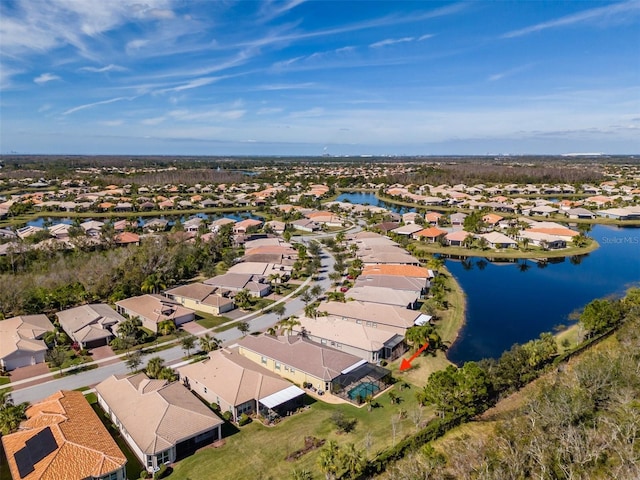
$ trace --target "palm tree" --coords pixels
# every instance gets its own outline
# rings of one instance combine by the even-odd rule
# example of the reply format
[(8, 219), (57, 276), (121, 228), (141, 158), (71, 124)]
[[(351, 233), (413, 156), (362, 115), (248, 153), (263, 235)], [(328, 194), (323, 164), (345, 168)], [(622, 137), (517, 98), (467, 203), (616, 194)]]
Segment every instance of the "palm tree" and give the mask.
[(175, 323), (171, 320), (165, 320), (167, 321), (160, 322), (158, 325), (158, 331), (161, 335), (165, 336), (170, 334), (173, 333), (176, 329)]
[(146, 373), (149, 378), (158, 378), (161, 372), (164, 367), (164, 359), (158, 356), (156, 356), (149, 360), (145, 369)]
[(332, 281), (334, 285), (337, 285), (342, 277), (341, 273), (335, 271), (330, 273), (329, 274), (328, 276), (331, 281)]
[(311, 318), (317, 318), (318, 310), (317, 312), (317, 307), (313, 304), (309, 304), (305, 306), (304, 312), (306, 317)]
[(251, 295), (248, 290), (244, 289), (242, 290), (241, 290), (236, 293), (234, 298), (236, 306), (243, 308), (250, 306), (251, 302)]
[(324, 292), (323, 288), (320, 285), (316, 284), (310, 290), (310, 295), (311, 293), (312, 297), (317, 298), (321, 296)]
[(21, 422), (26, 419), (25, 411), (29, 407), (29, 403), (25, 402), (15, 406), (10, 400), (8, 396), (3, 393), (0, 403), (0, 434), (7, 435), (17, 430)]
[(207, 333), (199, 339), (200, 348), (203, 352), (208, 353), (213, 350), (215, 350), (219, 348), (222, 342), (218, 339), (214, 337)]
[(181, 344), (182, 348), (186, 351), (188, 357), (190, 357), (190, 351), (193, 347), (194, 348), (197, 337), (193, 335), (187, 335), (181, 339)]
[(320, 469), (325, 475), (326, 480), (335, 480), (338, 469), (338, 456), (339, 452), (337, 443), (333, 440), (330, 440), (324, 449), (320, 451), (319, 464)]
[(144, 293), (152, 293), (154, 294), (166, 288), (166, 286), (163, 281), (162, 278), (155, 273), (153, 273), (146, 277), (141, 285), (141, 291)]
[(530, 241), (529, 238), (525, 237), (521, 238), (522, 249), (525, 251), (529, 250), (528, 249), (528, 246)]
[(288, 319), (282, 320), (278, 324), (283, 328), (285, 335), (289, 335), (293, 332), (293, 328), (296, 326), (300, 325), (300, 323), (295, 316), (291, 315)]
[(339, 456), (342, 466), (345, 468), (349, 478), (357, 478), (362, 472), (366, 464), (366, 460), (361, 450), (357, 449), (353, 443), (349, 443), (339, 452)]

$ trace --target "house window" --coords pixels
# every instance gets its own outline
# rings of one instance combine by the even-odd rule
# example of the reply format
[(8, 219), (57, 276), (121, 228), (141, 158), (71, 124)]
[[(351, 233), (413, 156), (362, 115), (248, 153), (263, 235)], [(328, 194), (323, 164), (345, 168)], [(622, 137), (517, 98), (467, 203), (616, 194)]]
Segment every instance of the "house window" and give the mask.
[(289, 367), (285, 365), (284, 369), (285, 371), (289, 371)]
[(293, 375), (295, 372), (296, 371), (292, 368), (290, 368), (290, 371)]
[(322, 345), (326, 345), (327, 344), (327, 340), (325, 339), (321, 339), (321, 343)]
[(280, 362), (275, 362), (275, 369), (279, 370), (281, 369), (281, 365)]
[(267, 358), (263, 356), (261, 358), (261, 363), (266, 365), (267, 363)]
[(99, 477), (99, 480), (118, 480), (118, 471), (114, 472), (111, 472), (111, 473), (101, 477)]
[(375, 322), (373, 322), (372, 325), (373, 328), (377, 328), (378, 324)]
[(336, 346), (338, 348), (342, 348), (342, 344), (341, 343), (337, 343)]
[(358, 324), (362, 324), (362, 321), (360, 320), (356, 320), (357, 325)]
[(158, 466), (162, 464), (167, 463), (170, 461), (170, 450), (166, 450), (156, 455), (157, 464)]
[(371, 327), (372, 325), (373, 324), (369, 321), (367, 321), (366, 324), (367, 327)]

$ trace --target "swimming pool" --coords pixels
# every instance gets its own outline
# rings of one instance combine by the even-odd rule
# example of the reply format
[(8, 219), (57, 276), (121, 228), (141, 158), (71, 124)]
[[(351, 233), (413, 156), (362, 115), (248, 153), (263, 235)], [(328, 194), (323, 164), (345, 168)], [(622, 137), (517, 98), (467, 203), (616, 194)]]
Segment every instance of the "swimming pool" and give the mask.
[(364, 400), (368, 395), (373, 395), (380, 390), (380, 387), (376, 384), (372, 382), (363, 382), (355, 387), (348, 391), (347, 396), (348, 394), (349, 399), (354, 400), (358, 399), (358, 397)]

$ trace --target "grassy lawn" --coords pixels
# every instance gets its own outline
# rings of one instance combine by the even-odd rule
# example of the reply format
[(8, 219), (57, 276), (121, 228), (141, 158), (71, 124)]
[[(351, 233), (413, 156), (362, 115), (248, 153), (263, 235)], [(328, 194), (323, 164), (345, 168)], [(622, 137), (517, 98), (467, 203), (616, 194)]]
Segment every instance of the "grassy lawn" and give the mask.
[[(556, 341), (558, 345), (558, 352), (562, 353), (563, 352), (571, 349), (576, 347), (579, 343), (580, 331), (580, 326), (576, 324), (560, 332), (555, 335)], [(568, 346), (563, 346), (563, 343)]]
[[(445, 286), (446, 292), (445, 299), (448, 305), (448, 309), (438, 311), (439, 319), (436, 323), (437, 329), (444, 343), (450, 346), (455, 340), (460, 330), (465, 324), (466, 302), (464, 293), (455, 278), (443, 266), (439, 273), (446, 278)], [(443, 369), (452, 364), (446, 357), (445, 353), (439, 351), (435, 354), (421, 355), (412, 362), (412, 368), (404, 372), (398, 371), (402, 359), (398, 359), (388, 365), (396, 377), (419, 387), (423, 386), (431, 373)], [(403, 357), (409, 358), (413, 352), (409, 351)]]
[(216, 327), (231, 320), (230, 318), (222, 316), (215, 316), (215, 315), (203, 312), (197, 312), (196, 317), (196, 322), (203, 327), (207, 329)]
[(10, 378), (5, 376), (0, 376), (0, 386), (10, 383)]
[[(256, 421), (242, 428), (240, 432), (225, 439), (225, 445), (219, 448), (205, 449), (177, 464), (170, 478), (197, 480), (209, 479), (214, 471), (216, 478), (234, 480), (241, 478), (282, 479), (289, 478), (293, 469), (306, 469), (312, 472), (319, 472), (318, 464), (319, 450), (311, 451), (292, 463), (284, 460), (287, 455), (304, 446), (304, 436), (312, 436), (327, 440), (336, 440), (340, 446), (353, 442), (357, 448), (365, 449), (365, 438), (369, 435), (371, 442), (367, 455), (370, 459), (379, 451), (391, 446), (393, 441), (391, 418), (397, 416), (401, 409), (407, 412), (407, 417), (399, 421), (395, 439), (396, 443), (405, 436), (415, 433), (416, 428), (411, 418), (418, 405), (413, 388), (402, 390), (396, 385), (392, 389), (403, 400), (398, 404), (391, 405), (387, 391), (376, 399), (380, 406), (369, 412), (366, 407), (358, 408), (351, 405), (331, 405), (318, 401), (304, 411), (287, 418), (275, 426), (267, 427)], [(330, 416), (336, 411), (342, 411), (347, 418), (357, 419), (355, 430), (347, 434), (337, 434)], [(421, 422), (426, 421), (433, 412), (423, 407)]]

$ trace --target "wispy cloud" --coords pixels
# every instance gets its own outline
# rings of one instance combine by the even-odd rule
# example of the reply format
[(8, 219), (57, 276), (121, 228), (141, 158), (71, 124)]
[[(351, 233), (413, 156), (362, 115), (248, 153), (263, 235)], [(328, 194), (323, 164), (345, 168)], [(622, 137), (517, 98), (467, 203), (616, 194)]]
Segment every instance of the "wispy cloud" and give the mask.
[(491, 82), (497, 81), (502, 79), (522, 72), (530, 69), (534, 65), (532, 62), (527, 64), (523, 65), (499, 72), (488, 77), (487, 80)]
[(261, 12), (262, 18), (260, 19), (264, 22), (269, 21), (275, 18), (285, 14), (296, 7), (303, 3), (306, 0), (288, 0), (283, 2), (270, 1), (264, 3)]
[(415, 37), (403, 37), (401, 38), (390, 38), (386, 39), (370, 44), (369, 47), (374, 48), (378, 48), (398, 44), (412, 42), (415, 40)]
[(103, 67), (96, 67), (88, 66), (80, 68), (81, 71), (85, 71), (95, 73), (101, 73), (113, 71), (126, 71), (126, 68), (118, 65), (110, 64)]
[(102, 125), (109, 127), (113, 127), (120, 126), (124, 124), (124, 120), (120, 119), (116, 119), (118, 120), (107, 120), (99, 122)]
[(640, 13), (640, 2), (637, 0), (632, 0), (624, 2), (612, 4), (607, 6), (590, 9), (580, 12), (537, 24), (524, 28), (508, 32), (501, 36), (504, 38), (511, 38), (518, 37), (549, 29), (570, 26), (581, 23), (594, 23), (600, 26), (606, 26), (628, 20), (630, 14), (632, 15)]
[(313, 82), (302, 82), (304, 83), (280, 84), (270, 84), (257, 86), (255, 90), (267, 91), (290, 90), (303, 89), (307, 89), (312, 88), (317, 86), (317, 84)]
[(95, 107), (97, 106), (109, 104), (126, 100), (130, 101), (138, 97), (119, 97), (106, 100), (77, 106), (62, 112), (62, 115), (66, 116), (79, 111)]
[(268, 115), (280, 113), (284, 110), (282, 108), (272, 107), (270, 108), (267, 107), (259, 109), (256, 113), (258, 115)]
[(57, 75), (49, 73), (44, 73), (33, 79), (36, 84), (40, 85), (53, 81), (57, 80), (61, 80), (61, 78)]

